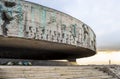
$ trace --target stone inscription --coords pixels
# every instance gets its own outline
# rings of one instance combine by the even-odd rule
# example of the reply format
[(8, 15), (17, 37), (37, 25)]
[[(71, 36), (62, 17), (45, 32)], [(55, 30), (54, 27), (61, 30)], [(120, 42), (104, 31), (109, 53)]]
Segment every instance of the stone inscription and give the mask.
[(58, 11), (45, 7), (38, 5), (37, 5), (19, 0), (1, 0), (0, 3), (0, 35), (7, 36), (19, 37), (33, 39), (42, 40), (46, 40), (48, 41), (62, 43), (67, 44), (84, 47), (87, 48), (94, 50), (96, 50), (96, 37), (94, 33), (90, 27), (78, 20), (68, 15)]

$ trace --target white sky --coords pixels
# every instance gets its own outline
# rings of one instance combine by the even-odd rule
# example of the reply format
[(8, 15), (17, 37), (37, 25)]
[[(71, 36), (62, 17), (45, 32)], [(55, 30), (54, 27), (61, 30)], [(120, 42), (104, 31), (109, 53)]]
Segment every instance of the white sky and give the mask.
[(111, 63), (112, 64), (120, 64), (120, 51), (111, 51), (109, 54), (107, 51), (104, 51), (100, 52), (97, 54), (91, 57), (83, 58), (77, 60), (77, 61), (80, 65), (84, 65), (88, 64), (86, 65), (93, 64), (97, 64), (95, 65), (100, 64), (109, 64), (109, 60)]
[(108, 64), (108, 61), (111, 60), (112, 62), (112, 63), (116, 64), (116, 63), (120, 64), (119, 62), (120, 60), (120, 0), (25, 0), (28, 1), (34, 2), (48, 7), (49, 7), (53, 8), (68, 14), (74, 17), (79, 19), (83, 22), (90, 26), (94, 31), (97, 37), (97, 49), (100, 50), (104, 50), (111, 51), (111, 53), (105, 52), (98, 52), (98, 54), (92, 57), (80, 59), (79, 58), (78, 63), (83, 64), (95, 64), (93, 63), (100, 64)]

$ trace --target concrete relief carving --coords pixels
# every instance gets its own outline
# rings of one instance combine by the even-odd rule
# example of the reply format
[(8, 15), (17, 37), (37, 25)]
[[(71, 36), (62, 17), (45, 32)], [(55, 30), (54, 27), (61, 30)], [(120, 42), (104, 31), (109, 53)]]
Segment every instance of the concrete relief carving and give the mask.
[[(96, 50), (95, 46), (96, 44), (95, 36), (93, 33), (93, 31), (90, 31), (90, 29), (87, 25), (80, 22), (74, 18), (58, 11), (54, 10), (48, 10), (50, 9), (42, 6), (37, 7), (37, 6), (33, 4), (29, 4), (25, 3), (26, 4), (25, 6), (21, 0), (1, 0), (0, 3), (0, 22), (1, 30), (0, 28), (1, 33), (0, 34), (4, 36), (12, 36), (26, 38), (42, 40), (46, 40), (48, 41), (61, 43), (74, 45), (77, 46), (87, 47), (91, 48), (94, 47), (93, 50)], [(29, 10), (23, 10), (24, 8)], [(71, 17), (72, 19), (69, 18)]]
[[(22, 19), (22, 14), (23, 14), (19, 7), (19, 4), (17, 5), (17, 3), (13, 2), (15, 1), (10, 1), (6, 0), (4, 1), (2, 1), (0, 5), (1, 18), (3, 22), (3, 24), (1, 26), (3, 36), (7, 36), (8, 34), (9, 29), (8, 29), (10, 24), (13, 24), (11, 22), (15, 20), (16, 20), (19, 24)], [(16, 9), (16, 8), (19, 8), (18, 9)], [(18, 6), (18, 7), (15, 7), (17, 6)]]

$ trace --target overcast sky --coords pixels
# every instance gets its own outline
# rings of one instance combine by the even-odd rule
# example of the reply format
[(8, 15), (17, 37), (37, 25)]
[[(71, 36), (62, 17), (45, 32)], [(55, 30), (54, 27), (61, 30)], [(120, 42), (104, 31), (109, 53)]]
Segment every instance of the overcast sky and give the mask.
[(27, 0), (25, 1), (30, 1), (31, 3), (31, 1), (42, 5), (53, 8), (68, 14), (76, 18), (77, 18), (88, 25), (93, 29), (96, 34), (97, 38), (97, 46), (98, 50), (119, 50), (120, 48), (120, 34), (119, 36), (120, 32), (120, 0)]

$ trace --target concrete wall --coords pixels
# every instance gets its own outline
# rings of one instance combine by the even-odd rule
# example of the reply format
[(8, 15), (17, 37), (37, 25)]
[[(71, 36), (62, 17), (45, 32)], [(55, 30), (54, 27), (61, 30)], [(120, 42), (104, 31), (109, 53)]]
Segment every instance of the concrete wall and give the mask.
[[(79, 46), (91, 49), (92, 50), (96, 51), (96, 37), (94, 33), (91, 28), (79, 20), (70, 16), (66, 14), (50, 8), (39, 5), (21, 0), (1, 0), (0, 3), (0, 35), (10, 36), (15, 37), (27, 38), (31, 39), (44, 40), (54, 42), (63, 43), (72, 45)], [(6, 30), (6, 34), (5, 35), (3, 29), (8, 29)], [(3, 19), (3, 12), (5, 17), (6, 15), (6, 19)], [(13, 3), (15, 4), (17, 5), (13, 5)], [(10, 23), (7, 23), (8, 22)]]

